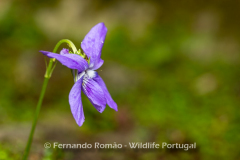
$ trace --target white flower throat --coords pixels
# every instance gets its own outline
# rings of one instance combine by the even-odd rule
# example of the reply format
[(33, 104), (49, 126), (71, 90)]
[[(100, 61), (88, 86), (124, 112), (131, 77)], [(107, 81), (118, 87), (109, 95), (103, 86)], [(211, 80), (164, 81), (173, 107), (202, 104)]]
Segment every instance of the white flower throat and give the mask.
[(74, 83), (75, 82), (76, 82), (84, 76), (84, 77), (88, 78), (92, 78), (96, 77), (97, 72), (93, 70), (89, 69), (86, 70), (78, 74), (77, 71), (78, 70), (73, 70)]

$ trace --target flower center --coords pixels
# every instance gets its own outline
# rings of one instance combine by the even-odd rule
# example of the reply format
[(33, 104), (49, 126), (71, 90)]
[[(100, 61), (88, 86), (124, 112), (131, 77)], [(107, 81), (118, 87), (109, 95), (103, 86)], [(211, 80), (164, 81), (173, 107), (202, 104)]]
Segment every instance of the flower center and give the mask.
[(86, 74), (89, 78), (93, 78), (96, 77), (97, 72), (93, 70), (87, 69), (85, 72)]

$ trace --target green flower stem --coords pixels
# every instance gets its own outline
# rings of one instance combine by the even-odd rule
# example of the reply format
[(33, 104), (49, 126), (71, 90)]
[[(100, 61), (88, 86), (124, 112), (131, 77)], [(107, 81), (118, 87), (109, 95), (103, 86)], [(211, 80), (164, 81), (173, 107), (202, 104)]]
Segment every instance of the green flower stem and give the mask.
[(24, 156), (23, 155), (23, 160), (27, 160), (28, 156), (30, 150), (33, 137), (35, 128), (37, 123), (38, 118), (42, 103), (44, 96), (47, 86), (49, 80), (50, 79), (45, 77), (44, 80), (40, 96), (39, 101), (38, 101), (36, 110), (34, 119), (31, 130), (28, 140), (27, 145), (25, 149)]
[[(77, 48), (75, 46), (70, 40), (66, 39), (63, 39), (59, 41), (56, 45), (53, 51), (54, 54), (55, 52), (56, 54), (57, 50), (62, 43), (66, 43), (68, 44), (71, 49), (72, 47), (73, 53), (76, 53), (77, 52)], [(55, 58), (51, 58), (48, 66), (44, 77), (46, 78), (50, 78), (54, 68), (56, 67), (54, 65), (53, 67), (53, 62), (55, 62)]]
[[(27, 145), (24, 152), (23, 159), (23, 160), (27, 160), (28, 158), (29, 153), (31, 146), (33, 137), (37, 122), (41, 107), (42, 103), (44, 97), (48, 82), (50, 78), (55, 67), (55, 64), (53, 67), (53, 64), (55, 60), (54, 58), (51, 58), (47, 67), (44, 77), (44, 81), (42, 87), (42, 88), (39, 99), (37, 105), (34, 119), (31, 130), (28, 140)], [(78, 51), (77, 50), (75, 46), (71, 41), (67, 39), (62, 39), (64, 40), (60, 40), (56, 45), (53, 51), (54, 54), (55, 52), (56, 54), (57, 50), (62, 43), (67, 43), (74, 53)]]

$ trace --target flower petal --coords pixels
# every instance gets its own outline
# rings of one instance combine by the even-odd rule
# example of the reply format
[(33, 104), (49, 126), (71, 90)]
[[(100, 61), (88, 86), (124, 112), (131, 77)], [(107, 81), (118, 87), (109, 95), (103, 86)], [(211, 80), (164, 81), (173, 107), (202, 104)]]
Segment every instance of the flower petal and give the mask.
[[(93, 67), (89, 67), (93, 70), (96, 70), (101, 67), (104, 62), (104, 60), (100, 59), (97, 64), (96, 62), (95, 65)], [(91, 59), (90, 60), (91, 62)]]
[(70, 92), (69, 97), (69, 102), (71, 110), (71, 111), (76, 122), (79, 126), (83, 126), (82, 125), (85, 120), (83, 109), (81, 98), (81, 87), (83, 79), (83, 77), (77, 81), (73, 86)]
[(81, 44), (81, 47), (86, 55), (90, 58), (90, 69), (96, 70), (97, 69), (103, 64), (103, 62), (101, 58), (101, 52), (106, 35), (107, 31), (107, 29), (104, 24), (105, 23), (100, 23), (96, 25), (89, 31), (89, 32), (85, 37)]
[(108, 91), (108, 90), (102, 78), (98, 75), (94, 78), (92, 79), (96, 82), (97, 82), (102, 89), (104, 93), (107, 103), (109, 106), (111, 108), (117, 111), (118, 111), (117, 105), (112, 98), (109, 92)]
[(76, 69), (80, 72), (81, 72), (87, 69), (88, 68), (88, 64), (86, 60), (80, 56), (75, 54), (64, 54), (62, 55), (46, 51), (39, 51), (42, 53), (47, 56), (51, 58), (55, 58), (56, 59), (61, 63), (71, 69)]
[(104, 94), (104, 93), (98, 83), (97, 83), (91, 78), (87, 76), (87, 74), (86, 73), (83, 79), (83, 82), (82, 89), (84, 93), (88, 98), (95, 108), (101, 113), (103, 112), (106, 106), (106, 100)]

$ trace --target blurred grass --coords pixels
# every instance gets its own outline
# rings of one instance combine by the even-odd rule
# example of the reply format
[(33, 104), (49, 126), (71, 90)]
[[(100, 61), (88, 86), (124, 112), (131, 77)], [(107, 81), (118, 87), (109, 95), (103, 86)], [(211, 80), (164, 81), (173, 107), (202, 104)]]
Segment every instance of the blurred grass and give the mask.
[[(40, 24), (42, 14), (61, 20), (58, 15), (63, 10), (61, 6), (67, 1), (41, 2), (25, 0), (22, 4), (17, 1), (2, 1), (2, 8), (9, 5), (9, 9), (0, 18), (0, 51), (1, 55), (0, 64), (0, 126), (0, 159), (18, 159), (23, 151), (33, 117), (43, 78), (45, 67), (43, 56), (37, 51), (42, 50), (51, 50), (58, 41), (57, 37), (73, 39), (77, 47), (89, 29), (89, 25), (104, 21), (109, 30), (102, 53), (102, 58), (105, 62), (99, 73), (103, 78), (112, 96), (118, 105), (120, 111), (116, 112), (108, 108), (101, 114), (97, 112), (85, 96), (83, 96), (84, 111), (86, 119), (83, 126), (79, 128), (75, 123), (69, 110), (68, 95), (73, 83), (70, 70), (58, 64), (49, 83), (41, 112), (30, 159), (75, 159), (79, 158), (98, 159), (183, 159), (240, 159), (238, 144), (240, 140), (239, 130), (240, 126), (239, 98), (240, 94), (239, 71), (239, 36), (238, 23), (233, 17), (230, 23), (226, 20), (236, 13), (236, 4), (222, 1), (215, 4), (209, 3), (208, 9), (204, 9), (203, 4), (193, 8), (193, 3), (182, 7), (170, 2), (145, 1), (128, 3), (120, 1), (109, 2), (104, 7), (98, 2), (69, 1), (68, 4), (82, 4), (84, 14), (76, 13), (79, 18), (75, 23), (70, 19), (69, 29), (64, 29), (64, 17), (56, 27), (46, 18), (44, 24)], [(103, 143), (126, 143), (134, 141), (163, 143), (197, 143), (197, 149), (190, 151), (164, 149), (154, 152), (139, 152), (129, 151), (121, 153), (107, 152), (92, 153), (88, 152), (68, 152), (60, 150), (44, 150), (43, 145), (46, 141), (64, 143), (78, 143), (99, 141)], [(145, 11), (147, 18), (150, 22), (138, 18), (139, 11), (123, 9), (133, 6), (141, 9), (143, 2), (155, 7), (156, 12)], [(134, 13), (126, 18), (125, 11)], [(71, 27), (76, 27), (80, 23), (79, 30), (72, 30)], [(222, 4), (229, 5), (230, 9), (225, 9)], [(53, 33), (60, 33), (55, 37), (49, 37)], [(90, 8), (91, 5), (95, 6), (89, 11), (83, 7)], [(93, 19), (88, 21), (85, 16)], [(120, 19), (125, 15), (126, 19)], [(71, 11), (67, 11), (71, 15)]]

